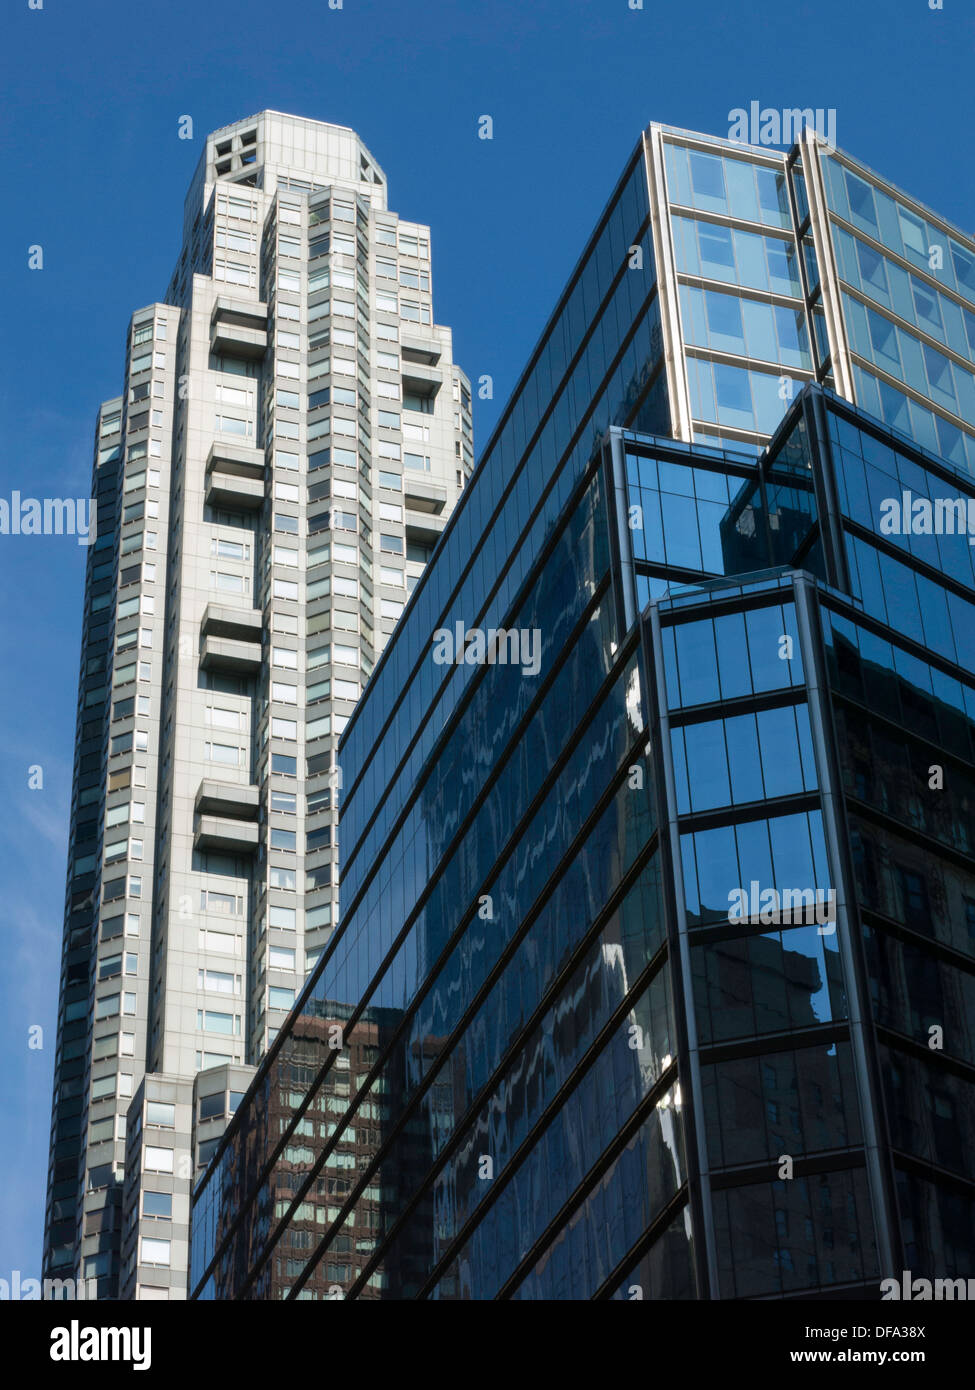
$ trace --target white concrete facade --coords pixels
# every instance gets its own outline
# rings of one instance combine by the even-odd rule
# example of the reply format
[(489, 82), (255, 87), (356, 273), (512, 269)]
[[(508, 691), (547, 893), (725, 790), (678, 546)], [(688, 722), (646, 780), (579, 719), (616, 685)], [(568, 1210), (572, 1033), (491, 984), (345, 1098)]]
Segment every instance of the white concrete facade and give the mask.
[[(186, 198), (183, 249), (164, 301), (134, 315), (120, 421), (103, 453), (117, 469), (112, 639), (101, 703), (105, 743), (98, 794), (85, 792), (103, 820), (96, 853), (83, 861), (92, 882), (89, 947), (74, 928), (80, 972), (89, 953), (88, 1017), (82, 1084), (70, 1079), (79, 1161), (75, 1197), (69, 1192), (70, 1140), (52, 1156), (45, 1266), (98, 1279), (100, 1297), (185, 1297), (195, 1075), (215, 1067), (239, 1071), (260, 1061), (335, 925), (338, 896), (336, 740), (473, 466), (470, 383), (453, 361), (450, 330), (433, 321), (429, 228), (387, 211), (385, 177), (353, 130), (267, 111), (212, 133)], [(180, 1122), (174, 1129), (170, 1263), (140, 1259), (142, 1144), (126, 1141), (126, 1126), (138, 1123), (160, 1084), (170, 1089)], [(54, 1133), (69, 1080), (58, 1052)], [(148, 1250), (159, 1256), (167, 1218), (152, 1217)], [(80, 922), (71, 870), (66, 921)]]

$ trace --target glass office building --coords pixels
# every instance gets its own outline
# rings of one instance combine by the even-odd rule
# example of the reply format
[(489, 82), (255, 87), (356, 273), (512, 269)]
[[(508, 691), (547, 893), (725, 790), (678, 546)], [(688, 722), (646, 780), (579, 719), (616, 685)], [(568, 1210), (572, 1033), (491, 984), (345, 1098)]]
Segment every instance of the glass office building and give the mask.
[[(966, 321), (959, 267), (975, 246), (853, 162), (807, 137), (785, 156), (652, 126), (643, 136), (341, 741), (342, 920), (193, 1195), (190, 1294), (197, 1298), (587, 1299), (875, 1296), (883, 1276), (965, 1277), (975, 1272), (972, 991), (975, 968), (975, 631), (969, 518), (975, 522), (961, 356), (947, 340), (948, 304)], [(839, 232), (859, 238), (884, 264), (888, 283), (937, 291), (946, 338), (936, 350), (902, 297), (884, 305), (840, 271)], [(922, 345), (901, 376), (869, 357), (854, 325), (860, 309)], [(923, 270), (891, 236), (903, 213), (942, 238), (946, 256)], [(836, 189), (868, 189), (876, 228), (858, 227)], [(937, 390), (928, 351), (949, 360), (957, 410)]]
[(817, 379), (951, 461), (975, 472), (975, 249), (971, 239), (807, 128), (789, 154), (651, 125), (644, 138), (660, 272), (661, 318), (668, 350), (667, 371), (675, 435), (683, 439), (723, 440), (734, 447), (762, 445), (805, 380)]

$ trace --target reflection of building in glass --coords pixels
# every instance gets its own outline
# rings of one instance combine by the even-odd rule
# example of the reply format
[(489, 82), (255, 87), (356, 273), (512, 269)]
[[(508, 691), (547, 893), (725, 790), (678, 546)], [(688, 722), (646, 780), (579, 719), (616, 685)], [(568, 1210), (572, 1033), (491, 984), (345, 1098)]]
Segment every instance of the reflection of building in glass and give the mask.
[[(577, 1299), (875, 1296), (881, 1276), (975, 1274), (975, 1071), (969, 1007), (975, 964), (975, 870), (971, 809), (975, 802), (975, 551), (964, 536), (882, 535), (879, 502), (902, 493), (975, 496), (960, 337), (975, 246), (846, 159), (806, 140), (786, 157), (652, 126), (629, 165), (342, 740), (342, 922), (195, 1195), (192, 1295), (252, 1297), (300, 1224), (298, 1197), (273, 1229), (260, 1218), (304, 1112), (296, 1107), (277, 1134), (262, 1122), (264, 1098), (316, 1000), (348, 999), (351, 1020), (388, 1008), (391, 1028), (308, 1173), (324, 1172), (377, 1094), (384, 1095), (374, 1146), (336, 1213), (288, 1269), (278, 1297), (323, 1297), (351, 1242), (361, 1256), (338, 1282), (344, 1297)], [(432, 633), (455, 624), (540, 631), (541, 669), (432, 661)], [(784, 892), (835, 893), (835, 922), (785, 927), (728, 917), (733, 893), (752, 882)], [(855, 305), (890, 324), (902, 375), (867, 355)], [(914, 233), (948, 248), (936, 302), (945, 338), (931, 344), (934, 267), (921, 266)], [(874, 243), (871, 276), (846, 290), (843, 234)], [(878, 300), (880, 262), (892, 300)]]

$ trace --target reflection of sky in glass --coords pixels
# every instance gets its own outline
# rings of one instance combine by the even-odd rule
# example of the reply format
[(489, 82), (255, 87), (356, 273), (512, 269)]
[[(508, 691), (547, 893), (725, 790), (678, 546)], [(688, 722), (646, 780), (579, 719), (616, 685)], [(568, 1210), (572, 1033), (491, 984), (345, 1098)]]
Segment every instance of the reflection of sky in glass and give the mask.
[[(826, 950), (830, 951), (837, 959), (832, 968), (835, 977), (838, 967), (838, 947), (835, 931), (828, 936), (820, 935), (817, 925), (806, 925), (784, 932), (763, 933), (766, 939), (779, 942), (784, 954), (792, 952), (818, 964), (818, 984), (809, 992), (808, 1002), (816, 1021), (822, 1023), (832, 1021), (834, 1014), (829, 992), (826, 958)], [(845, 1017), (845, 1008), (839, 1007), (838, 1016)]]

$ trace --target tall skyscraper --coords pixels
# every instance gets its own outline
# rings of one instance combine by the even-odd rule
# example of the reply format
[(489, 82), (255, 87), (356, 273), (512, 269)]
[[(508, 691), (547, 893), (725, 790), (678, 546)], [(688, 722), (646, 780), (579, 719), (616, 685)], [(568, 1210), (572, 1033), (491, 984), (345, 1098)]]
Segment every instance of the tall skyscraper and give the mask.
[(266, 111), (210, 134), (186, 200), (182, 250), (165, 299), (133, 314), (127, 341), (124, 392), (99, 410), (93, 477), (99, 524), (87, 571), (43, 1274), (95, 1279), (100, 1297), (185, 1297), (190, 1185), (335, 927), (337, 881), (335, 743), (472, 470), (470, 383), (452, 359), (450, 330), (433, 322), (430, 230), (388, 210), (385, 175), (351, 129)]
[(974, 242), (808, 131), (788, 155), (651, 125), (633, 155), (341, 740), (342, 921), (194, 1192), (190, 1292), (195, 1298), (702, 1298), (876, 1295), (880, 1279), (975, 1274), (975, 1057), (971, 1021), (975, 968), (975, 553)]

